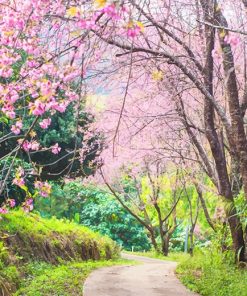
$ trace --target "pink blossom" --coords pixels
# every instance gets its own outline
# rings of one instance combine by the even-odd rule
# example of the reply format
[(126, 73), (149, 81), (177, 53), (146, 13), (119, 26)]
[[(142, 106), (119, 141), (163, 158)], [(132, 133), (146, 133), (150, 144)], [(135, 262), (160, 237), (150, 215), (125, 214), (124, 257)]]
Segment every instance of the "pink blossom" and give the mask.
[(85, 20), (83, 19), (79, 21), (77, 25), (78, 25), (79, 28), (88, 30), (92, 29), (96, 29), (97, 26), (96, 25), (94, 21), (92, 20)]
[(33, 210), (33, 200), (34, 199), (30, 198), (28, 199), (27, 199), (23, 205), (23, 210), (28, 213), (29, 212)]
[(6, 208), (0, 207), (0, 214), (7, 214), (8, 213), (8, 209)]
[(22, 140), (17, 141), (19, 142), (19, 143), (26, 152), (30, 151), (31, 150), (35, 150), (35, 151), (39, 150), (40, 145), (37, 141), (33, 141), (29, 142), (28, 140), (25, 140), (23, 143)]
[(45, 119), (43, 119), (39, 124), (42, 129), (46, 129), (50, 126), (51, 122), (51, 119), (49, 118)]
[(119, 20), (120, 18), (120, 16), (116, 8), (115, 4), (110, 4), (112, 5), (108, 5), (102, 9), (102, 13), (103, 11), (106, 15), (115, 20)]
[(64, 102), (60, 103), (60, 104), (54, 100), (50, 102), (47, 105), (47, 109), (52, 109), (58, 111), (62, 113), (65, 112), (66, 109), (68, 104)]
[(64, 82), (69, 82), (73, 80), (74, 78), (78, 77), (78, 75), (77, 71), (74, 71), (74, 72), (67, 74), (63, 79)]
[(51, 191), (51, 185), (47, 182), (36, 181), (35, 184), (35, 188), (39, 190), (39, 194), (43, 197), (48, 197), (50, 195)]
[(0, 76), (1, 76), (5, 78), (10, 78), (11, 77), (13, 73), (13, 69), (11, 68), (7, 69), (0, 69)]
[(16, 94), (11, 95), (9, 100), (11, 104), (14, 104), (19, 98), (19, 97), (18, 93), (14, 93)]
[(225, 36), (224, 41), (228, 44), (234, 47), (238, 46), (238, 45), (240, 42), (240, 38), (234, 35), (231, 35), (229, 34)]
[(14, 199), (10, 199), (9, 198), (8, 203), (11, 208), (15, 207), (16, 203)]
[(29, 107), (33, 115), (39, 116), (44, 114), (45, 112), (45, 104), (39, 100), (37, 100), (33, 103), (31, 103), (30, 102)]
[(142, 25), (141, 27), (141, 22), (140, 25), (136, 24), (134, 24), (128, 27), (127, 32), (127, 36), (131, 38), (135, 38), (143, 29)]
[(40, 145), (37, 141), (33, 141), (29, 144), (31, 144), (30, 148), (31, 150), (35, 150), (35, 151), (39, 150)]
[(30, 148), (30, 144), (29, 141), (24, 141), (22, 145), (22, 147), (27, 153), (29, 151), (31, 147)]
[(14, 119), (16, 115), (16, 113), (15, 112), (11, 110), (12, 111), (8, 111), (5, 113), (10, 119)]
[(55, 109), (61, 113), (65, 112), (67, 107), (68, 106), (64, 103), (60, 103), (62, 104), (58, 104)]
[(51, 146), (52, 152), (54, 154), (58, 154), (61, 150), (61, 146), (60, 148), (57, 142), (55, 145)]
[(13, 184), (18, 186), (21, 187), (25, 185), (25, 182), (23, 177), (19, 178), (21, 177), (17, 177), (13, 179)]
[(17, 121), (15, 125), (12, 125), (11, 130), (13, 133), (17, 135), (20, 134), (21, 130), (23, 126), (22, 121)]
[(9, 104), (5, 104), (2, 108), (2, 112), (6, 114), (6, 117), (7, 115), (10, 119), (14, 119), (16, 114), (15, 113), (13, 105)]

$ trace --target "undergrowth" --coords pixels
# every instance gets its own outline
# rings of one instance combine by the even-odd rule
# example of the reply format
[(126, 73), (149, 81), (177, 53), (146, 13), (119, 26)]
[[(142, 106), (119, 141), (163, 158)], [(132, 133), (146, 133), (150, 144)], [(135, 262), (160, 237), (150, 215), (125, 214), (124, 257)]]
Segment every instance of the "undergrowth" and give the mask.
[[(65, 294), (65, 291), (69, 291), (72, 286), (79, 291), (82, 285), (83, 280), (93, 268), (107, 265), (116, 264), (111, 260), (119, 258), (120, 249), (111, 239), (94, 232), (87, 228), (66, 220), (50, 219), (44, 219), (33, 213), (27, 214), (20, 210), (11, 212), (10, 214), (4, 215), (0, 221), (0, 295), (31, 295), (35, 296), (42, 295), (54, 295), (59, 296), (70, 295), (79, 295), (81, 294)], [(54, 294), (50, 290), (54, 288)], [(97, 260), (94, 262), (89, 260)]]
[(83, 294), (83, 284), (91, 271), (97, 268), (108, 266), (118, 265), (125, 264), (132, 264), (132, 262), (125, 260), (111, 260), (107, 261), (92, 261), (76, 263), (70, 263), (57, 266), (53, 266), (46, 263), (36, 263), (38, 262), (29, 263), (26, 267), (25, 265), (25, 270), (28, 274), (26, 280), (22, 282), (21, 287), (14, 295), (15, 296), (73, 296), (71, 295), (82, 296)]
[(213, 249), (196, 251), (194, 257), (182, 261), (178, 266), (176, 271), (180, 279), (188, 288), (205, 296), (247, 296), (247, 270), (238, 268), (234, 263), (234, 256), (230, 251), (223, 254)]
[(136, 255), (143, 256), (151, 258), (164, 260), (171, 261), (181, 262), (181, 261), (186, 259), (190, 257), (189, 254), (180, 252), (170, 252), (168, 256), (165, 256), (159, 253), (154, 251), (142, 252), (129, 252), (125, 251), (126, 253)]

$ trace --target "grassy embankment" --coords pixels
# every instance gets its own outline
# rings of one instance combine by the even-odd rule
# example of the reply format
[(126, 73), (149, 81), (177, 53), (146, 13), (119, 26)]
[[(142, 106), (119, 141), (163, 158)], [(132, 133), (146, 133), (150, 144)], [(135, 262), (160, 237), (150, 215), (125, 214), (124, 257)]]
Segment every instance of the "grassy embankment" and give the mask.
[(57, 295), (61, 296), (82, 295), (83, 283), (90, 272), (94, 269), (99, 267), (126, 263), (126, 261), (119, 259), (119, 248), (113, 241), (106, 237), (102, 236), (76, 224), (71, 222), (54, 219), (46, 220), (35, 214), (26, 214), (21, 211), (17, 211), (7, 215), (4, 215), (0, 221), (0, 295), (11, 295), (42, 296)]
[(169, 260), (178, 262), (178, 266), (176, 270), (177, 275), (183, 284), (193, 291), (197, 292), (204, 296), (247, 296), (247, 269), (238, 268), (234, 263), (233, 256), (230, 252), (223, 254), (212, 248), (208, 248), (201, 250), (197, 250), (192, 258), (188, 254), (180, 253), (172, 253), (167, 257), (153, 252), (139, 253), (137, 252), (132, 254), (145, 256), (158, 259)]

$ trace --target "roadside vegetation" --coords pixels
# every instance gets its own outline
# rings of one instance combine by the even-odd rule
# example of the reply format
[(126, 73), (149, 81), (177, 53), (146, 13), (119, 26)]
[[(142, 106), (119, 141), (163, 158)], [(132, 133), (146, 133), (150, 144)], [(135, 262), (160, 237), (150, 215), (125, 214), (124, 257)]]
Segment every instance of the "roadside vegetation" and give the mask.
[(179, 264), (176, 269), (176, 275), (186, 287), (193, 291), (198, 293), (203, 296), (246, 296), (247, 282), (247, 271), (246, 266), (236, 266), (233, 252), (229, 251), (222, 254), (217, 248), (211, 246), (208, 248), (196, 249), (192, 258), (189, 254), (181, 252), (171, 252), (168, 257), (154, 251), (146, 252), (128, 252), (128, 253), (161, 260), (175, 261)]
[(115, 259), (115, 260), (92, 261), (72, 263), (64, 263), (57, 266), (52, 265), (45, 263), (36, 262), (32, 262), (25, 266), (24, 269), (26, 275), (25, 279), (21, 282), (20, 287), (16, 293), (13, 294), (16, 296), (36, 296), (59, 295), (65, 296), (78, 295), (83, 296), (83, 285), (86, 279), (91, 272), (95, 269), (109, 266), (126, 264), (129, 265), (133, 263), (128, 260)]
[(2, 240), (0, 246), (0, 286), (2, 295), (78, 295), (73, 293), (82, 289), (82, 283), (91, 270), (98, 267), (122, 263), (118, 261), (120, 248), (110, 239), (92, 231), (87, 228), (66, 220), (48, 219), (44, 219), (35, 214), (27, 214), (21, 211), (14, 211), (10, 214), (4, 215), (0, 222), (0, 233)]
[(179, 278), (188, 288), (204, 296), (246, 296), (247, 286), (247, 270), (243, 266), (239, 267), (234, 264), (234, 258), (233, 254), (228, 252), (223, 255), (215, 250), (207, 250), (203, 249), (202, 251), (197, 251), (193, 257), (186, 260), (182, 260), (178, 266), (176, 271)]

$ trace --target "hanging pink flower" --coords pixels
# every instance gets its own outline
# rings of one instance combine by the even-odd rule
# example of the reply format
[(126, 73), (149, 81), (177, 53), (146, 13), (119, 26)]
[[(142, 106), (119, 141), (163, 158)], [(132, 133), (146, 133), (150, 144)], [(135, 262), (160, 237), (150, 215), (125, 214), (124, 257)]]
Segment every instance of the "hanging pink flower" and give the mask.
[(30, 103), (29, 105), (30, 111), (31, 111), (33, 115), (38, 116), (42, 115), (44, 114), (46, 110), (45, 109), (45, 104), (39, 100), (37, 100), (33, 103)]
[(49, 118), (45, 119), (43, 119), (39, 124), (42, 129), (46, 129), (50, 126), (51, 122), (51, 119)]
[(3, 207), (0, 207), (0, 214), (7, 214), (8, 213), (8, 209)]
[(11, 208), (15, 207), (16, 203), (14, 199), (10, 199), (9, 198), (8, 203)]
[(48, 197), (50, 195), (51, 191), (51, 185), (47, 182), (36, 181), (35, 184), (35, 188), (39, 190), (39, 194), (43, 197)]
[(57, 142), (55, 145), (51, 146), (52, 152), (54, 154), (58, 154), (61, 150), (61, 146), (60, 148)]
[(23, 126), (22, 121), (17, 121), (15, 125), (12, 125), (11, 130), (15, 135), (21, 134), (20, 133)]
[(15, 185), (19, 186), (20, 187), (24, 186), (25, 184), (24, 178), (22, 177), (18, 177), (14, 178), (12, 183)]
[(15, 115), (14, 107), (13, 105), (6, 103), (8, 104), (5, 104), (2, 108), (2, 112), (6, 114), (6, 116), (10, 118), (10, 119), (14, 119), (16, 114)]
[(30, 149), (35, 151), (39, 150), (40, 144), (36, 141), (32, 141), (30, 144)]
[(23, 205), (23, 210), (28, 213), (29, 212), (33, 210), (33, 200), (34, 199), (30, 198), (28, 199), (27, 199)]

